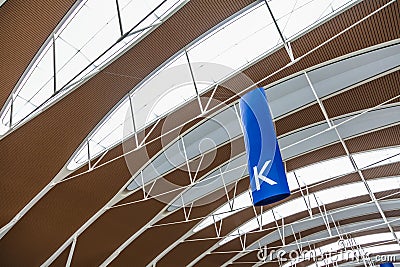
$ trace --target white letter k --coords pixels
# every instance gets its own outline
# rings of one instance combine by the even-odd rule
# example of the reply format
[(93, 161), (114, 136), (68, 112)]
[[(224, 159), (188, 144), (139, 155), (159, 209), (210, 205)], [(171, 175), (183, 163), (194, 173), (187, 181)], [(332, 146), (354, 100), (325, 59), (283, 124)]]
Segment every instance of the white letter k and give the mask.
[(264, 176), (263, 173), (271, 161), (272, 160), (269, 160), (265, 162), (259, 173), (256, 166), (253, 167), (255, 183), (256, 183), (256, 190), (259, 191), (260, 189), (260, 184), (259, 179), (264, 180), (262, 181), (266, 182), (271, 185), (275, 185), (278, 183), (269, 178)]

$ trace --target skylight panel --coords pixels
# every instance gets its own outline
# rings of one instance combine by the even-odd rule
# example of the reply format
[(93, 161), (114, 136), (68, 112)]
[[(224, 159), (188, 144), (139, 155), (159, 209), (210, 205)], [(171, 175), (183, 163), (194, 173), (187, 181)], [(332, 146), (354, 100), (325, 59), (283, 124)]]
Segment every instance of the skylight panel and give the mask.
[(13, 113), (13, 120), (14, 120), (18, 121), (23, 119), (23, 118), (31, 113), (36, 107), (30, 102), (18, 96), (14, 99), (13, 104), (17, 109), (18, 106), (18, 109), (14, 112)]
[[(195, 96), (196, 93), (190, 72), (189, 66), (184, 55), (181, 55), (174, 63), (161, 71), (154, 76), (147, 82), (135, 90), (132, 96), (132, 101), (134, 109), (135, 122), (138, 129), (141, 129), (148, 125), (160, 116), (173, 109)], [(170, 76), (172, 72), (174, 75)]]
[(288, 39), (317, 22), (323, 19), (328, 15), (334, 13), (345, 5), (356, 1), (354, 0), (343, 1), (343, 0), (338, 1), (332, 0), (296, 0), (284, 1), (274, 0), (269, 2), (268, 2), (278, 24), (280, 29), (285, 37)]
[(368, 167), (368, 168), (375, 167), (383, 165), (400, 161), (400, 147), (390, 147), (392, 148), (377, 149), (377, 150), (362, 152), (354, 154), (353, 153), (353, 158), (358, 168), (362, 169)]
[(345, 156), (336, 158), (320, 162), (295, 170), (295, 172), (299, 180), (303, 181), (305, 184), (309, 185), (329, 179), (335, 177), (353, 172), (354, 170), (353, 166), (347, 156)]
[[(208, 62), (221, 64), (229, 67), (235, 70), (241, 67), (277, 45), (279, 39), (279, 35), (277, 30), (263, 3), (240, 15), (236, 19), (225, 26), (213, 32), (202, 38), (199, 43), (189, 50), (189, 57), (192, 62)], [(226, 76), (228, 72), (223, 75)]]
[[(151, 1), (131, 0), (124, 0), (119, 2), (121, 12), (122, 24), (124, 31), (125, 32), (133, 27), (140, 22), (144, 18), (143, 14), (147, 14), (151, 12), (158, 4), (163, 1)], [(155, 14), (152, 14), (150, 20), (155, 21), (159, 20)]]
[[(294, 190), (299, 188), (299, 186), (296, 179), (293, 171), (291, 172), (289, 172), (285, 175), (287, 175), (288, 186), (289, 186), (290, 191), (294, 191)], [(302, 184), (301, 184), (302, 186), (304, 185)]]
[[(285, 202), (270, 210), (264, 212), (264, 214), (260, 216), (260, 215), (250, 220), (232, 232), (218, 244), (222, 245), (232, 240), (241, 235), (257, 229), (260, 221), (263, 226), (276, 220), (290, 216), (307, 210), (307, 207), (304, 202), (303, 198), (296, 198), (289, 201)], [(311, 195), (310, 200), (310, 204), (311, 208), (317, 207), (319, 205), (325, 205), (347, 199), (369, 194), (363, 182), (356, 182), (353, 183), (326, 189), (313, 193), (316, 196), (316, 200)], [(372, 182), (378, 184), (386, 184), (386, 186), (376, 187), (374, 191), (378, 192), (383, 191), (393, 188), (398, 188), (397, 184), (384, 178), (382, 179), (376, 179), (368, 181), (370, 183)], [(391, 179), (396, 179), (398, 182), (398, 177)]]
[(384, 191), (392, 189), (400, 189), (400, 177), (396, 176), (397, 177), (388, 177), (386, 178), (369, 180), (367, 181), (373, 193), (375, 193)]
[[(117, 43), (116, 42), (121, 36), (115, 1), (87, 0), (79, 4), (48, 39), (48, 41), (40, 54), (27, 72), (13, 94), (14, 98), (12, 120), (13, 125), (19, 122), (54, 95), (55, 91), (66, 89), (66, 85), (74, 85), (87, 75), (93, 73), (99, 66), (108, 62), (125, 47), (129, 45), (151, 29), (146, 27), (160, 21), (181, 3), (186, 2), (182, 0), (156, 1), (128, 1), (120, 0), (125, 8), (121, 18), (125, 23), (126, 31), (130, 30), (137, 22), (142, 21), (134, 30), (139, 30), (138, 32), (129, 36)], [(7, 132), (11, 127), (9, 118), (5, 120), (5, 116), (11, 116), (7, 108), (3, 113), (1, 119), (3, 124), (0, 128), (0, 134)], [(56, 87), (54, 88), (53, 76), (54, 72), (54, 62), (55, 58), (56, 80)], [(144, 19), (161, 2), (163, 3), (157, 10), (146, 19)], [(53, 57), (53, 39), (55, 43), (55, 57)], [(93, 61), (104, 52), (106, 53), (94, 63)], [(65, 92), (57, 94), (57, 98), (63, 96)], [(8, 102), (6, 106), (9, 110), (11, 106)], [(55, 102), (52, 98), (48, 103)], [(131, 7), (129, 11), (126, 6)], [(16, 99), (19, 94), (20, 99)], [(144, 28), (141, 32), (140, 27)]]
[[(215, 211), (213, 212), (211, 216), (209, 216), (193, 229), (193, 232), (197, 232), (207, 227), (212, 224), (239, 212), (242, 208), (250, 207), (252, 204), (251, 196), (249, 191), (246, 191), (235, 198), (229, 201), (229, 203), (226, 203)], [(233, 205), (233, 209), (231, 211), (231, 205)]]

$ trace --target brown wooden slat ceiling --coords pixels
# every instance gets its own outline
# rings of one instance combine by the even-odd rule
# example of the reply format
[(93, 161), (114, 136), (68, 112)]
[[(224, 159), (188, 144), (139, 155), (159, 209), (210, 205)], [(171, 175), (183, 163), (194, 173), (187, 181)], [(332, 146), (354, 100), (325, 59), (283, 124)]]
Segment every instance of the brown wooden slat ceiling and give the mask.
[[(7, 162), (0, 160), (0, 176), (5, 178), (2, 182), (0, 208), (6, 212), (0, 225), (4, 224), (32, 198), (41, 188), (48, 183), (70, 156), (74, 150), (94, 126), (123, 95), (135, 85), (136, 81), (100, 73), (91, 80), (0, 142), (0, 150), (6, 152)], [(112, 197), (131, 176), (122, 158), (71, 181), (59, 184), (54, 188), (28, 212), (0, 242), (0, 260), (12, 259), (14, 264), (25, 265), (31, 263), (40, 264), (48, 257), (78, 228)], [(108, 67), (106, 71), (143, 77), (188, 42), (221, 20), (247, 5), (250, 1), (238, 1), (227, 6), (223, 1), (191, 1), (139, 44)], [(269, 82), (336, 57), (376, 44), (400, 37), (400, 33), (395, 27), (381, 28), (382, 19), (389, 25), (399, 25), (398, 2), (385, 9), (385, 17), (375, 15), (304, 59), (267, 80)], [(118, 208), (107, 211), (98, 221), (103, 220), (106, 228), (90, 228), (78, 238), (76, 254), (85, 253), (79, 249), (79, 240), (88, 238), (89, 244), (102, 243), (95, 240), (102, 234), (101, 229), (115, 229), (121, 225), (134, 227), (130, 235), (138, 228), (131, 226), (146, 210), (146, 215), (141, 222), (146, 222), (164, 206), (160, 202), (150, 200), (141, 204), (130, 205), (135, 211), (124, 213)], [(292, 46), (297, 56), (312, 47), (306, 40), (315, 38), (319, 44), (387, 1), (365, 1), (294, 42)], [(287, 63), (286, 57), (272, 66), (267, 60), (263, 60), (245, 72), (254, 80), (258, 80)], [(333, 145), (328, 153), (325, 152), (325, 159), (342, 153), (341, 148)], [(145, 163), (144, 152), (140, 150), (131, 156), (138, 160), (138, 168)], [(132, 258), (121, 256), (115, 261), (127, 265), (132, 265)], [(324, 154), (315, 152), (308, 162), (320, 161)], [(142, 236), (140, 243), (148, 245), (149, 236)], [(180, 236), (173, 236), (160, 245), (160, 249), (175, 238)], [(287, 166), (300, 167), (299, 162), (288, 162)], [(172, 42), (169, 37), (171, 32), (179, 36)], [(18, 257), (18, 250), (26, 251), (24, 258)], [(399, 132), (394, 131), (384, 139), (393, 138)], [(80, 262), (91, 263), (92, 258), (83, 258)], [(96, 257), (106, 257), (108, 252), (100, 252)], [(161, 57), (148, 59), (154, 53)], [(115, 238), (120, 239), (126, 238), (126, 233)], [(222, 90), (220, 96), (217, 91), (215, 98), (223, 97)], [(211, 18), (203, 20), (205, 13)], [(157, 152), (156, 146), (150, 150)], [(311, 123), (316, 118), (310, 117)], [(386, 143), (394, 143), (392, 139)], [(20, 168), (22, 162), (25, 168)], [(378, 34), (381, 29), (384, 33)]]
[[(108, 74), (107, 72), (123, 74), (143, 78), (183, 47), (213, 26), (250, 4), (251, 0), (241, 0), (228, 5), (222, 1), (200, 0), (191, 1), (129, 51), (89, 81), (54, 105), (0, 141), (0, 150), (4, 153), (0, 161), (0, 175), (3, 179), (0, 189), (0, 210), (4, 211), (0, 221), (0, 225), (4, 225), (36, 195), (59, 171), (82, 141), (93, 128), (122, 97), (136, 85), (139, 81)], [(172, 33), (176, 37), (173, 42), (170, 37)], [(207, 20), (203, 15), (207, 13)]]

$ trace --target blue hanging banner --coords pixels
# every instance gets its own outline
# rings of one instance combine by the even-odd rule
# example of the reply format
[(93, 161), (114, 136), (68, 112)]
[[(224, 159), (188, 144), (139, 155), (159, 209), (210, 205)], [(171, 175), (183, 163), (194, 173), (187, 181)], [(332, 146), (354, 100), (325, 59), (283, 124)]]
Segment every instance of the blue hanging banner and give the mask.
[(250, 178), (250, 186), (252, 191), (253, 205), (260, 206), (270, 204), (288, 197), (290, 194), (285, 171), (283, 164), (267, 99), (263, 88), (257, 88), (242, 96), (239, 102), (243, 127), (245, 144), (248, 158), (248, 167)]
[(380, 264), (380, 267), (394, 267), (393, 263), (387, 262), (388, 263), (384, 263)]

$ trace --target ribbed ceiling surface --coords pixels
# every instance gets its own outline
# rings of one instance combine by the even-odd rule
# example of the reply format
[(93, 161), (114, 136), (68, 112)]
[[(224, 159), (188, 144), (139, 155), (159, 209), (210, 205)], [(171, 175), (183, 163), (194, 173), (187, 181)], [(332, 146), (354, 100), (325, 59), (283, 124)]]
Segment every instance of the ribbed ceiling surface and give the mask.
[[(263, 230), (247, 232), (244, 245), (242, 236), (224, 244), (219, 242), (245, 223), (260, 214), (287, 202), (303, 197), (304, 189), (310, 194), (341, 186), (400, 176), (399, 161), (353, 171), (326, 181), (311, 184), (294, 190), (290, 198), (264, 207), (247, 207), (197, 232), (192, 229), (227, 201), (247, 191), (249, 186), (248, 177), (244, 175), (226, 191), (224, 187), (173, 212), (167, 211), (169, 204), (177, 200), (190, 185), (189, 175), (199, 181), (228, 162), (245, 153), (242, 136), (234, 138), (170, 171), (154, 183), (145, 184), (145, 189), (162, 194), (168, 203), (159, 202), (155, 197), (144, 198), (141, 188), (135, 191), (125, 190), (130, 181), (154, 159), (163, 153), (163, 145), (173, 143), (208, 119), (201, 111), (196, 100), (189, 101), (168, 115), (168, 133), (160, 140), (166, 118), (162, 118), (138, 133), (139, 142), (146, 139), (145, 146), (137, 147), (124, 157), (124, 149), (120, 143), (108, 151), (103, 158), (92, 159), (91, 164), (98, 164), (89, 171), (86, 165), (70, 173), (62, 172), (76, 150), (94, 128), (127, 93), (159, 66), (194, 40), (218, 24), (252, 4), (251, 0), (229, 1), (193, 0), (188, 2), (153, 31), (104, 69), (57, 102), (0, 140), (0, 228), (0, 266), (100, 266), (143, 266), (156, 263), (156, 266), (218, 266), (231, 264), (254, 266), (257, 262), (257, 251), (245, 250), (263, 239), (277, 234), (283, 223), (295, 227), (285, 238), (286, 244), (296, 244), (298, 238), (311, 238), (327, 231), (327, 225), (318, 223), (324, 214), (330, 214), (332, 220), (328, 224), (331, 229), (350, 229), (370, 222), (375, 227), (349, 234), (351, 238), (400, 230), (398, 209), (393, 208), (399, 201), (400, 186), (395, 185), (389, 189), (377, 190), (375, 194), (380, 211), (369, 194), (362, 194), (325, 205), (311, 208), (310, 213), (301, 209), (281, 220), (263, 225)], [(374, 76), (355, 85), (293, 110), (275, 121), (277, 135), (281, 139), (326, 123), (321, 107), (325, 108), (328, 118), (336, 122), (363, 112), (389, 114), (391, 122), (365, 122), (362, 115), (352, 125), (356, 134), (349, 134), (349, 129), (338, 126), (338, 139), (296, 154), (284, 162), (287, 172), (295, 171), (305, 166), (343, 156), (351, 157), (360, 152), (400, 146), (400, 131), (399, 118), (389, 110), (398, 110), (400, 90), (400, 73), (397, 67), (385, 73)], [(280, 84), (307, 71), (374, 50), (398, 44), (400, 36), (400, 13), (398, 1), (380, 0), (364, 0), (304, 33), (290, 43), (295, 61), (291, 60), (283, 46), (242, 71), (259, 85), (266, 87), (268, 92), (271, 84)], [(9, 0), (0, 9), (1, 62), (0, 103), (2, 105), (42, 44), (74, 3), (47, 1), (25, 3)], [(235, 103), (245, 86), (233, 78), (216, 87), (212, 97), (216, 102)], [(179, 190), (165, 192), (165, 180), (181, 186)], [(335, 236), (315, 242), (314, 246), (319, 247), (338, 240)], [(48, 188), (40, 198), (35, 197), (57, 177), (65, 178)], [(284, 247), (280, 238), (267, 244), (272, 247)], [(318, 225), (309, 229), (300, 229), (307, 221)], [(207, 116), (214, 116), (224, 108), (217, 107)], [(25, 206), (26, 210), (22, 217), (12, 220)], [(216, 198), (212, 203), (201, 205), (206, 198)], [(262, 266), (280, 266), (276, 261)], [(306, 266), (314, 262), (303, 262), (297, 265)], [(202, 97), (211, 97), (211, 92), (205, 92)], [(34, 198), (34, 204), (26, 208)]]

